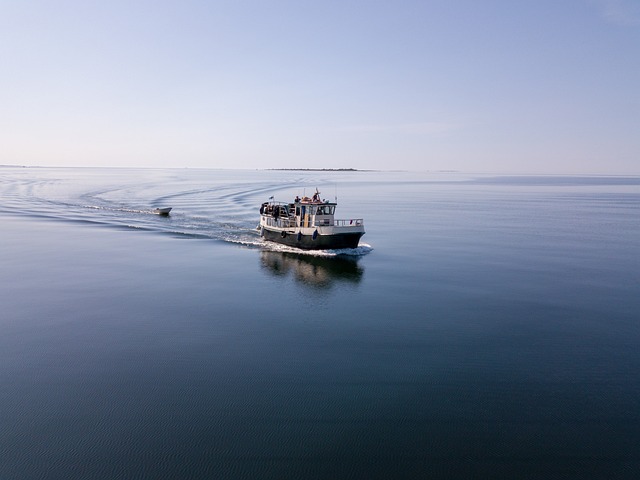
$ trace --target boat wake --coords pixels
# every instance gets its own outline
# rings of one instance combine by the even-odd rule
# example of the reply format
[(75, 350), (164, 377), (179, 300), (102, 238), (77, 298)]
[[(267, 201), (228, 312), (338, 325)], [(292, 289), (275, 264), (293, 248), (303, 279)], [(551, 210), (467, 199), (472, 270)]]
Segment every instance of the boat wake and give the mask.
[(289, 253), (299, 255), (319, 257), (329, 258), (338, 257), (361, 257), (370, 253), (374, 250), (370, 245), (361, 243), (355, 248), (351, 248), (328, 250), (308, 250), (300, 249), (268, 241), (259, 240), (255, 243), (264, 250), (283, 253)]
[[(252, 173), (229, 171), (197, 171), (114, 169), (73, 169), (39, 168), (35, 169), (7, 169), (0, 179), (0, 194), (5, 200), (0, 207), (0, 212), (35, 218), (98, 225), (102, 228), (129, 229), (153, 232), (188, 238), (207, 239), (241, 245), (266, 251), (288, 253), (310, 257), (346, 257), (357, 258), (372, 252), (371, 246), (364, 244), (349, 249), (309, 251), (265, 241), (254, 228), (259, 214), (258, 207), (267, 194), (289, 196), (292, 188), (298, 189), (308, 183), (316, 184), (318, 178), (283, 178), (282, 173)], [(170, 215), (158, 215), (156, 208), (172, 208)]]
[(157, 209), (144, 209), (124, 208), (112, 207), (92, 205), (84, 205), (83, 208), (91, 209), (96, 210), (108, 212), (119, 212), (126, 213), (141, 214), (158, 215)]

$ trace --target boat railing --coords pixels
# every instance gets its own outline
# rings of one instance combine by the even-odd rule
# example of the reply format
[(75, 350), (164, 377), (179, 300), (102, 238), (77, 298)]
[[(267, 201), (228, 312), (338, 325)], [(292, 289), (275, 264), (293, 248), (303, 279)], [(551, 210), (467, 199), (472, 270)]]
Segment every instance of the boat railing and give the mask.
[[(364, 223), (363, 219), (336, 219), (332, 222), (328, 219), (322, 219), (316, 218), (316, 219), (312, 226), (322, 227), (331, 226), (345, 227), (352, 226), (363, 226)], [(297, 227), (296, 220), (294, 217), (281, 217), (277, 218), (265, 216), (265, 221), (267, 226), (278, 228), (293, 228)]]
[(328, 219), (316, 218), (314, 225), (319, 227), (326, 226), (361, 226), (364, 224), (363, 219), (336, 219), (332, 220)]
[(334, 220), (334, 226), (362, 226), (364, 225), (364, 221), (360, 218), (361, 219), (338, 219)]
[(278, 218), (269, 217), (265, 217), (267, 226), (279, 228), (288, 228), (295, 227), (296, 225), (295, 219), (291, 218), (282, 217)]

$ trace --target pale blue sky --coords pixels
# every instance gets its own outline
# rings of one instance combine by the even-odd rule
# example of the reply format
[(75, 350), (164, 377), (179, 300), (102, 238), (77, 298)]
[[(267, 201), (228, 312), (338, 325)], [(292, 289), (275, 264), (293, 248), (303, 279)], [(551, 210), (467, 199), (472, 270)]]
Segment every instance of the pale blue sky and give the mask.
[(266, 1), (0, 0), (0, 164), (241, 168), (331, 168), (449, 170), (471, 172), (640, 174), (640, 0), (580, 0)]

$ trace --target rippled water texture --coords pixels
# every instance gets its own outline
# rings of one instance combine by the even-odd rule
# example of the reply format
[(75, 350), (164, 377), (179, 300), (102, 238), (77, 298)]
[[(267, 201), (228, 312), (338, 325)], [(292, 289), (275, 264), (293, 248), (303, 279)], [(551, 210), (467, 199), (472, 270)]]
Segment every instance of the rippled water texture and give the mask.
[[(274, 478), (424, 478), (633, 479), (640, 474), (640, 183), (639, 177), (513, 177), (443, 173), (0, 168), (0, 479), (101, 478)], [(357, 250), (304, 252), (264, 242), (256, 230), (259, 205), (271, 196), (285, 202), (316, 189), (329, 200), (338, 197), (338, 218), (364, 218), (366, 233)], [(168, 218), (152, 214), (155, 207), (173, 207)]]

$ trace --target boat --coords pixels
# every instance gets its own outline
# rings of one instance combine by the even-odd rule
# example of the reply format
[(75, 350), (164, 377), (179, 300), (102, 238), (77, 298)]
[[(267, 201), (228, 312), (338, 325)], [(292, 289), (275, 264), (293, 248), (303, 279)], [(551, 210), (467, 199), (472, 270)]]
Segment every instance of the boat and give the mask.
[(296, 197), (292, 203), (278, 202), (274, 201), (272, 197), (260, 206), (260, 223), (258, 227), (261, 236), (266, 240), (302, 249), (312, 250), (333, 249), (356, 248), (365, 232), (363, 219), (336, 219), (334, 215), (337, 203), (320, 199), (320, 193), (316, 188), (316, 192), (311, 199), (306, 196), (302, 198)]
[(169, 215), (169, 214), (172, 209), (171, 207), (166, 207), (164, 208), (154, 208), (156, 209), (152, 212), (159, 215), (165, 216)]

